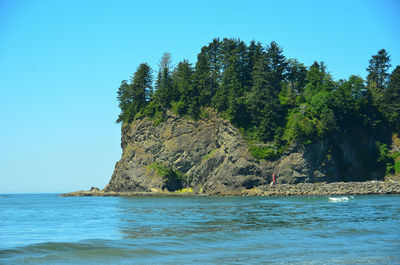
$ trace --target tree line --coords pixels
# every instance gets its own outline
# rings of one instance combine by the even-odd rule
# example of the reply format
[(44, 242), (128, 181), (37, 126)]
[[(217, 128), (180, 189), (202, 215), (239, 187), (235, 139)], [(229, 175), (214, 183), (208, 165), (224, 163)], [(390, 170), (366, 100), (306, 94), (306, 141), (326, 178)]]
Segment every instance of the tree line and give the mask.
[(372, 56), (367, 67), (368, 75), (365, 80), (358, 76), (352, 75), (347, 79), (334, 80), (328, 71), (324, 62), (314, 62), (311, 66), (307, 66), (295, 59), (289, 59), (284, 56), (282, 48), (274, 41), (264, 47), (260, 42), (252, 41), (248, 44), (238, 39), (216, 39), (202, 48), (194, 65), (185, 59), (172, 68), (171, 55), (166, 52), (161, 58), (156, 78), (153, 81), (153, 71), (147, 63), (140, 64), (129, 82), (124, 80), (119, 88), (117, 97), (121, 111), (117, 119), (118, 123), (130, 123), (143, 116), (151, 117), (161, 122), (169, 108), (179, 115), (196, 119), (204, 118), (211, 108), (222, 117), (228, 119), (243, 132), (248, 139), (271, 144), (276, 150), (294, 143), (307, 144), (319, 138), (334, 138), (347, 131), (361, 128), (379, 133), (383, 129), (400, 132), (400, 66), (396, 66), (390, 74), (390, 56), (385, 49), (379, 50), (377, 54)]

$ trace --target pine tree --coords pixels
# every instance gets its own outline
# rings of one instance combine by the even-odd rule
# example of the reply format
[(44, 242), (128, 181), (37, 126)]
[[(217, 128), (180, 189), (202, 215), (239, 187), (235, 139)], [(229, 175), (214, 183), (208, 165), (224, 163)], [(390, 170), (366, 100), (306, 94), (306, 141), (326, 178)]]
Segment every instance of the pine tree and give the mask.
[(307, 84), (305, 85), (305, 89), (304, 94), (307, 100), (311, 100), (312, 96), (320, 92), (327, 92), (331, 91), (334, 87), (334, 83), (330, 74), (326, 72), (326, 67), (323, 61), (319, 63), (315, 61), (308, 71), (306, 77)]
[(133, 102), (135, 103), (137, 111), (138, 112), (143, 108), (145, 107), (149, 99), (149, 96), (152, 90), (152, 71), (150, 66), (146, 63), (143, 63), (139, 65), (138, 69), (134, 75), (132, 79), (132, 83), (134, 94), (133, 98)]
[(210, 79), (212, 82), (212, 88), (213, 92), (212, 94), (214, 95), (217, 88), (221, 80), (221, 67), (222, 69), (221, 60), (221, 43), (219, 39), (220, 38), (215, 38), (206, 48), (204, 51), (210, 68)]
[(177, 93), (173, 88), (171, 74), (171, 55), (168, 53), (164, 53), (160, 61), (159, 66), (159, 70), (157, 79), (156, 84), (156, 91), (154, 96), (157, 103), (166, 108), (169, 108), (171, 101), (177, 97)]
[(216, 92), (219, 85), (218, 78), (219, 80), (219, 73), (217, 73), (215, 69), (212, 70), (211, 62), (209, 57), (204, 51), (199, 54), (197, 62), (195, 66), (194, 79), (194, 90), (199, 91), (199, 101), (201, 105), (206, 106), (210, 106), (213, 98)]
[(283, 54), (283, 50), (279, 47), (277, 43), (273, 41), (270, 44), (267, 48), (267, 58), (269, 66), (269, 73), (270, 71), (269, 77), (271, 84), (272, 84), (275, 95), (278, 95), (281, 90), (281, 83), (285, 78), (286, 73), (287, 69), (287, 64), (285, 56)]
[(181, 115), (186, 114), (191, 107), (193, 101), (198, 101), (198, 95), (193, 94), (193, 69), (190, 63), (186, 59), (178, 64), (172, 75), (172, 80), (174, 88), (174, 91), (176, 91), (178, 96), (172, 100), (176, 102), (176, 111)]
[(131, 91), (132, 87), (128, 85), (127, 80), (123, 80), (121, 83), (120, 87), (118, 89), (117, 95), (117, 99), (119, 103), (119, 106), (121, 111), (116, 121), (118, 123), (123, 122), (127, 122), (129, 119), (130, 113), (128, 113), (128, 110), (130, 105), (133, 100), (133, 92)]
[(261, 58), (261, 57), (265, 55), (265, 51), (261, 43), (260, 42), (256, 42), (253, 40), (252, 40), (248, 48), (248, 66), (250, 70), (250, 74), (252, 73), (256, 64)]
[(287, 80), (290, 84), (292, 90), (297, 94), (303, 92), (305, 84), (306, 84), (307, 68), (301, 63), (296, 59), (290, 59), (288, 60), (286, 80), (287, 78)]
[(389, 79), (389, 75), (388, 71), (391, 66), (390, 61), (390, 57), (385, 49), (381, 49), (381, 50), (369, 60), (369, 65), (366, 69), (368, 72), (367, 81), (368, 87), (371, 91), (374, 101), (378, 106), (382, 103), (384, 92), (387, 86)]
[(128, 84), (127, 81), (122, 81), (121, 86), (119, 87), (117, 99), (118, 99), (121, 112), (116, 122), (133, 122), (135, 115), (141, 111), (145, 108), (149, 99), (149, 95), (152, 89), (152, 71), (150, 67), (147, 63), (141, 63), (131, 79), (131, 84)]
[(240, 89), (240, 80), (238, 70), (236, 49), (238, 44), (238, 41), (234, 39), (229, 39), (225, 38), (221, 43), (220, 53), (221, 71), (222, 69), (221, 79), (221, 83), (212, 99), (212, 106), (221, 112), (228, 110), (231, 102), (233, 105), (233, 101), (232, 94)]
[(280, 129), (281, 125), (280, 123), (284, 122), (284, 116), (282, 116), (282, 106), (280, 105), (278, 97), (274, 94), (274, 89), (271, 77), (271, 72), (268, 57), (264, 54), (254, 66), (254, 70), (252, 75), (253, 79), (253, 86), (251, 89), (247, 99), (247, 107), (250, 113), (252, 126), (257, 128), (258, 134), (261, 139), (267, 141), (273, 140), (275, 135)]
[(220, 111), (226, 111), (231, 118), (232, 122), (241, 126), (242, 122), (247, 122), (246, 117), (246, 113), (244, 95), (248, 88), (251, 78), (251, 71), (248, 66), (249, 65), (248, 52), (247, 47), (244, 42), (237, 39), (224, 39), (221, 43), (221, 54), (220, 56), (223, 70), (221, 80), (221, 84), (213, 99), (213, 106)]
[(394, 128), (400, 133), (400, 65), (398, 65), (393, 71), (390, 76), (388, 86), (385, 92), (384, 97), (384, 103), (385, 115), (391, 123)]

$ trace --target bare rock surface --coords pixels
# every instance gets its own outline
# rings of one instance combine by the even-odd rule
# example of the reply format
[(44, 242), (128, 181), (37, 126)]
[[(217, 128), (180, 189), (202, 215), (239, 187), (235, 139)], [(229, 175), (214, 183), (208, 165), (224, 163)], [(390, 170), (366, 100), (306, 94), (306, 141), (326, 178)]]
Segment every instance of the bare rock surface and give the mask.
[[(243, 194), (243, 190), (249, 190), (262, 187), (269, 187), (274, 171), (277, 175), (277, 184), (286, 184), (350, 181), (377, 179), (380, 173), (371, 171), (365, 166), (369, 162), (363, 160), (363, 154), (367, 153), (374, 139), (366, 137), (364, 146), (356, 150), (352, 145), (350, 140), (346, 139), (332, 151), (332, 147), (324, 141), (320, 141), (304, 146), (294, 146), (285, 151), (281, 156), (271, 161), (254, 159), (249, 152), (248, 144), (236, 128), (226, 120), (215, 117), (205, 120), (196, 121), (185, 119), (169, 113), (165, 121), (159, 124), (147, 118), (140, 119), (131, 124), (122, 125), (121, 146), (123, 150), (121, 160), (116, 163), (115, 169), (110, 181), (102, 192), (127, 192), (140, 193), (147, 192), (158, 193), (174, 191), (184, 187), (191, 187), (196, 194)], [(180, 183), (174, 182), (165, 174), (178, 178)], [(272, 193), (279, 187), (284, 189), (284, 185), (271, 186)], [(268, 189), (264, 188), (260, 191), (269, 193)], [(343, 166), (347, 168), (343, 171)]]

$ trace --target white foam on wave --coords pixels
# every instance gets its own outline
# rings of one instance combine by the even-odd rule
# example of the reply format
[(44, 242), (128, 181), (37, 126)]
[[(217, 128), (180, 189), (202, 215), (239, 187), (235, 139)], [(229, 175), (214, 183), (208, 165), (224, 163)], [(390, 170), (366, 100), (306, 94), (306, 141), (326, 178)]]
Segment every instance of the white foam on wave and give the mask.
[(329, 197), (329, 201), (332, 202), (336, 203), (341, 202), (346, 202), (353, 198), (353, 196), (347, 197), (348, 196), (344, 196), (342, 197)]

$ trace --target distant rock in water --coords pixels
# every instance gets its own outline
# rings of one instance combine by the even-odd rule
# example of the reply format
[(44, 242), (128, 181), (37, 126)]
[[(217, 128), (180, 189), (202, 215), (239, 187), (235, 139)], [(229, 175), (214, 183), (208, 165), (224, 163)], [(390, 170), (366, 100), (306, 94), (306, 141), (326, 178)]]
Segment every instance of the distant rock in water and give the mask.
[(123, 152), (121, 160), (117, 162), (111, 179), (104, 191), (120, 191), (145, 192), (174, 191), (184, 188), (191, 187), (195, 193), (203, 193), (216, 194), (228, 191), (239, 191), (271, 183), (273, 172), (277, 177), (276, 182), (289, 184), (302, 183), (346, 181), (359, 181), (383, 178), (383, 171), (374, 171), (368, 159), (374, 159), (374, 139), (363, 134), (361, 143), (354, 144), (349, 137), (344, 137), (342, 142), (334, 146), (322, 140), (305, 146), (295, 146), (287, 150), (279, 157), (271, 161), (254, 159), (250, 153), (248, 144), (236, 128), (227, 121), (223, 119), (215, 117), (205, 120), (192, 121), (169, 113), (164, 122), (156, 125), (154, 121), (147, 118), (139, 119), (130, 124), (124, 124), (122, 128), (121, 145)]

